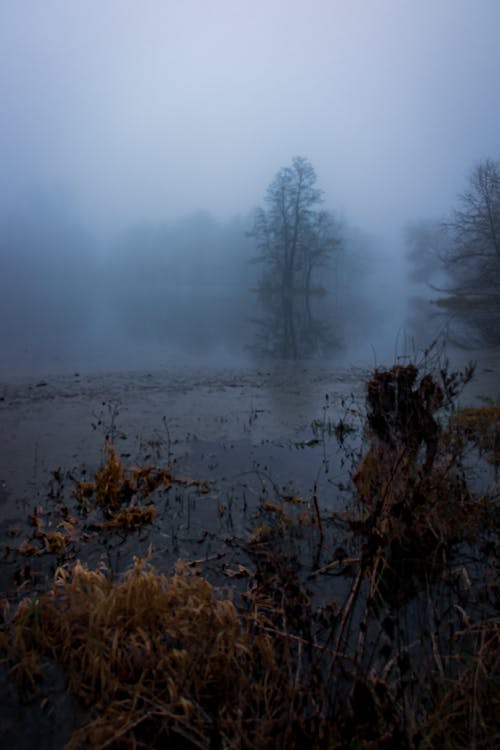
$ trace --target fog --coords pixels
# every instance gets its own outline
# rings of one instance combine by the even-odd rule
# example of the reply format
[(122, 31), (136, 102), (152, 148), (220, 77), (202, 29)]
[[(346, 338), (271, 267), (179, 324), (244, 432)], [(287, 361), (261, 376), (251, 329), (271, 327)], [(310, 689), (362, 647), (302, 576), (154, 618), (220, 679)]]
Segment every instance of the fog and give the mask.
[[(443, 324), (416, 313), (409, 299), (424, 292), (410, 280), (405, 233), (410, 222), (447, 216), (479, 159), (500, 157), (499, 6), (498, 0), (330, 1), (269, 0), (265, 2), (125, 0), (77, 3), (28, 0), (0, 3), (0, 373), (5, 375), (172, 366), (253, 365), (263, 359), (289, 358), (356, 363), (378, 362), (427, 343)], [(317, 275), (322, 290), (312, 299), (283, 304), (257, 293), (263, 271), (251, 236), (252, 219), (276, 173), (301, 154), (313, 164), (326, 209), (334, 213), (342, 236), (342, 252)]]

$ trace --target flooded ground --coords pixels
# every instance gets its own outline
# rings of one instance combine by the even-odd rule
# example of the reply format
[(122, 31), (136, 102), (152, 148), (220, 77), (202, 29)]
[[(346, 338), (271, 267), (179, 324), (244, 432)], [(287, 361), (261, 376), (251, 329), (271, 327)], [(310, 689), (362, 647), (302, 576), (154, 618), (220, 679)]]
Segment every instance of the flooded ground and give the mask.
[[(267, 370), (182, 371), (60, 376), (3, 383), (0, 387), (2, 434), (0, 469), (3, 520), (41, 501), (52, 470), (87, 466), (95, 469), (102, 459), (105, 435), (111, 436), (122, 454), (134, 461), (148, 457), (152, 460), (175, 460), (179, 470), (186, 474), (209, 472), (211, 476), (235, 477), (257, 464), (276, 482), (297, 481), (301, 492), (309, 491), (329, 456), (324, 456), (312, 424), (337, 420), (362, 404), (366, 371), (358, 367), (334, 373), (325, 368), (296, 365), (285, 365)], [(299, 459), (308, 440), (307, 459)]]
[[(339, 368), (323, 365), (284, 362), (255, 369), (204, 370), (192, 368), (84, 375), (75, 374), (4, 380), (0, 384), (1, 449), (0, 454), (0, 511), (3, 524), (42, 501), (53, 469), (95, 469), (102, 460), (105, 435), (111, 437), (119, 450), (129, 460), (175, 460), (180, 472), (192, 476), (237, 482), (245, 471), (268, 476), (268, 481), (283, 485), (293, 484), (297, 492), (308, 493), (334, 469), (338, 447), (330, 428), (342, 419), (360, 431), (366, 382), (370, 369), (367, 365)], [(496, 398), (500, 392), (500, 355), (490, 350), (477, 358), (476, 376), (461, 397), (464, 403), (478, 403), (482, 397)], [(459, 368), (470, 358), (466, 352), (453, 358), (450, 364)]]
[[(0, 573), (0, 588), (6, 601), (18, 591), (44, 591), (57, 565), (62, 563), (57, 554), (31, 553), (24, 557), (16, 551), (25, 539), (36, 541), (36, 530), (57, 531), (64, 519), (79, 514), (73, 492), (79, 481), (91, 480), (106, 460), (106, 437), (113, 443), (125, 468), (139, 465), (170, 466), (174, 480), (169, 488), (155, 491), (156, 521), (131, 534), (95, 532), (97, 515), (78, 520), (68, 557), (110, 569), (116, 576), (129, 567), (134, 555), (149, 556), (163, 570), (172, 572), (178, 559), (186, 560), (210, 578), (238, 576), (239, 566), (250, 564), (243, 543), (259, 532), (259, 507), (280, 502), (289, 513), (312, 512), (317, 498), (323, 512), (343, 510), (352, 500), (350, 478), (358, 462), (363, 432), (365, 388), (371, 368), (364, 366), (336, 368), (304, 362), (264, 364), (260, 369), (170, 369), (114, 373), (49, 375), (44, 377), (4, 379), (0, 386), (1, 447), (0, 456), (0, 533), (4, 552)], [(16, 690), (3, 671), (0, 678), (5, 707), (0, 719), (2, 732), (20, 747), (56, 747), (79, 719), (78, 707), (72, 703), (57, 672), (50, 672), (49, 681), (54, 699), (47, 705), (19, 703)], [(478, 363), (475, 377), (461, 397), (461, 403), (482, 403), (485, 398), (497, 399), (500, 388), (499, 352), (485, 352)], [(307, 534), (298, 541), (298, 554), (311, 558)], [(38, 733), (18, 731), (28, 720), (43, 728)], [(471, 358), (463, 355), (451, 361), (458, 368)], [(332, 536), (331, 549), (324, 552), (330, 560), (336, 543)]]

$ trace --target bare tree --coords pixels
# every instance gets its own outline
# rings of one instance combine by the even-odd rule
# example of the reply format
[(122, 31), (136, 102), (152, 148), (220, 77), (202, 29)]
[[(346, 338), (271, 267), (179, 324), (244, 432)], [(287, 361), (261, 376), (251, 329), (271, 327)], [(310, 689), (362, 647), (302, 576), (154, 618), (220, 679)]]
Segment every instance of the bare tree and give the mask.
[(450, 236), (450, 243), (443, 259), (452, 283), (450, 290), (453, 294), (478, 297), (494, 297), (498, 301), (500, 290), (500, 162), (487, 159), (478, 164), (471, 174), (469, 189), (460, 196), (460, 204), (447, 224)]
[(294, 157), (291, 167), (281, 168), (267, 190), (265, 198), (266, 207), (257, 209), (254, 220), (254, 225), (250, 235), (256, 239), (259, 255), (257, 259), (267, 265), (274, 286), (288, 292), (301, 290), (307, 293), (311, 290), (313, 270), (326, 262), (341, 245), (338, 229), (332, 216), (319, 208), (323, 200), (322, 193), (316, 186), (316, 173), (308, 160), (302, 157)]
[(468, 189), (459, 197), (457, 207), (448, 219), (440, 224), (436, 222), (421, 222), (410, 227), (407, 234), (408, 257), (412, 266), (411, 279), (418, 281), (426, 281), (434, 290), (444, 295), (434, 301), (436, 308), (446, 315), (455, 332), (453, 336), (457, 342), (467, 345), (473, 342), (497, 345), (500, 340), (500, 163), (488, 158), (477, 164), (470, 175)]

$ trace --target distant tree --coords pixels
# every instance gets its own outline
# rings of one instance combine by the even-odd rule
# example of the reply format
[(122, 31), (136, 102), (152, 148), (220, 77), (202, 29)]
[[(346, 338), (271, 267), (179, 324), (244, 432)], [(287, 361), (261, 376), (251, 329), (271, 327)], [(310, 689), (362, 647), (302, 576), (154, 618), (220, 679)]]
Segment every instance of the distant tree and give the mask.
[(326, 263), (341, 246), (341, 238), (333, 216), (320, 208), (323, 201), (322, 193), (316, 186), (317, 178), (314, 169), (308, 160), (302, 157), (294, 157), (291, 166), (280, 169), (267, 190), (265, 198), (265, 208), (258, 208), (255, 214), (253, 228), (249, 235), (255, 238), (259, 252), (257, 260), (267, 264), (269, 284), (286, 292), (301, 291), (308, 293), (312, 290), (312, 277), (314, 269)]
[[(407, 236), (413, 279), (426, 281), (436, 290), (445, 295), (435, 301), (439, 308), (461, 323), (463, 331), (469, 331), (483, 343), (496, 344), (500, 339), (500, 162), (488, 158), (477, 164), (470, 175), (468, 189), (459, 196), (457, 207), (446, 221), (422, 223), (411, 228)], [(440, 266), (441, 278), (435, 278)]]
[(407, 258), (410, 266), (409, 277), (412, 282), (431, 284), (439, 281), (443, 274), (444, 268), (444, 259), (448, 251), (449, 239), (449, 231), (442, 221), (430, 219), (411, 223), (406, 229)]
[(450, 243), (444, 259), (452, 284), (450, 290), (456, 294), (471, 296), (493, 296), (497, 299), (500, 292), (500, 162), (487, 159), (476, 166), (471, 175), (469, 189), (460, 196), (458, 207), (447, 224), (450, 236)]

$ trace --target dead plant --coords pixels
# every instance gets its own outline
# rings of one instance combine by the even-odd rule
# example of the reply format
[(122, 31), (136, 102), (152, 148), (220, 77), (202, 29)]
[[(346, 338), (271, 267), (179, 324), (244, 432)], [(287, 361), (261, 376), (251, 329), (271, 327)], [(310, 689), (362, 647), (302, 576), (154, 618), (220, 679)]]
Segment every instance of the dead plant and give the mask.
[(40, 675), (37, 657), (43, 655), (56, 659), (65, 669), (70, 690), (89, 708), (90, 722), (74, 733), (67, 748), (153, 747), (163, 740), (177, 743), (175, 747), (198, 748), (228, 747), (245, 748), (299, 747), (297, 739), (308, 731), (299, 712), (300, 672), (292, 673), (292, 659), (285, 656), (290, 646), (288, 631), (281, 633), (256, 593), (246, 614), (239, 613), (231, 596), (221, 597), (205, 579), (190, 574), (181, 564), (172, 579), (161, 575), (139, 559), (121, 582), (113, 584), (104, 570), (89, 570), (78, 562), (71, 573), (59, 568), (50, 591), (37, 598), (22, 600), (14, 619), (15, 673), (32, 687)]

